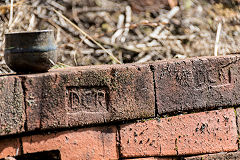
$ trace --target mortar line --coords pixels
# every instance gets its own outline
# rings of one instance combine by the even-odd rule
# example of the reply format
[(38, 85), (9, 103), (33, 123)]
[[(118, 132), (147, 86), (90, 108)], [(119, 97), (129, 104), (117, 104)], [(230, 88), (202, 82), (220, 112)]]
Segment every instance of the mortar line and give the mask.
[[(135, 123), (142, 122), (145, 120), (152, 119), (150, 120), (154, 119), (150, 117), (149, 118), (145, 118), (128, 120), (119, 121), (102, 123), (100, 124), (92, 124), (79, 126), (73, 127), (59, 128), (51, 129), (47, 129), (32, 131), (24, 131), (26, 132), (10, 135), (4, 135), (0, 136), (0, 139), (10, 138), (19, 137), (23, 137), (27, 136), (36, 135), (42, 134), (59, 132), (75, 130), (86, 128), (97, 127), (104, 127), (107, 125), (114, 125), (119, 126), (123, 124), (130, 123)], [(203, 112), (214, 111), (231, 108), (235, 108), (237, 106), (223, 106), (225, 107), (212, 108), (196, 110), (193, 109), (193, 110), (183, 112), (175, 113), (168, 113), (159, 115), (154, 118), (155, 119), (159, 118), (163, 118), (177, 116), (184, 114), (190, 114)]]
[(148, 158), (156, 157), (157, 158), (165, 159), (165, 158), (170, 160), (170, 158), (176, 160), (184, 160), (180, 158), (183, 158), (175, 155), (171, 156), (156, 156), (152, 155), (154, 156), (148, 155), (146, 156), (141, 156), (127, 157), (120, 158), (119, 160), (131, 159), (135, 160), (139, 158), (142, 158), (140, 159), (144, 158), (143, 159)]
[[(48, 133), (48, 134), (53, 133), (67, 131), (76, 130), (85, 128), (100, 127), (105, 127), (106, 125), (110, 126), (111, 125), (119, 126), (128, 123), (135, 123), (142, 122), (146, 120), (151, 119), (151, 120), (154, 118), (149, 117), (150, 118), (146, 118), (127, 120), (119, 121), (109, 122), (98, 124), (92, 124), (79, 126), (71, 127), (59, 128), (51, 129), (47, 129), (31, 131), (26, 131), (22, 133), (15, 134), (9, 135), (4, 135), (0, 136), (0, 141), (1, 139), (14, 138), (23, 137), (28, 136), (45, 134)], [(169, 113), (158, 115), (153, 119), (162, 118), (177, 116), (184, 114), (190, 114), (203, 112), (214, 111), (231, 108), (235, 108), (237, 106), (222, 106), (224, 107), (212, 108), (196, 110), (193, 109), (193, 110), (182, 112), (177, 113), (179, 114), (173, 113)], [(118, 127), (118, 131), (120, 131)]]
[(120, 129), (120, 125), (116, 125), (117, 131), (116, 139), (117, 145), (117, 150), (119, 158), (117, 159), (121, 160), (122, 159), (121, 156), (122, 158), (121, 149), (121, 142)]
[(22, 155), (24, 154), (23, 145), (22, 137), (19, 137), (20, 147), (19, 155), (15, 155), (17, 156)]
[(158, 113), (157, 99), (156, 88), (155, 74), (153, 73), (155, 73), (155, 69), (153, 65), (150, 64), (150, 69), (153, 75), (153, 79), (154, 91), (154, 100), (155, 104), (154, 102), (155, 108), (155, 116), (153, 117), (157, 117)]
[(19, 77), (21, 81), (22, 90), (23, 90), (24, 105), (25, 116), (24, 129), (26, 133), (28, 131), (27, 126), (27, 109), (26, 94), (26, 84), (25, 86), (26, 78), (24, 77)]
[(240, 141), (239, 143), (240, 138), (239, 135), (240, 137), (239, 129), (240, 125), (239, 127), (238, 122), (239, 117), (238, 119), (237, 107), (234, 107), (234, 109), (236, 120), (237, 131), (238, 137), (238, 142), (237, 140), (238, 144), (238, 150), (240, 150)]

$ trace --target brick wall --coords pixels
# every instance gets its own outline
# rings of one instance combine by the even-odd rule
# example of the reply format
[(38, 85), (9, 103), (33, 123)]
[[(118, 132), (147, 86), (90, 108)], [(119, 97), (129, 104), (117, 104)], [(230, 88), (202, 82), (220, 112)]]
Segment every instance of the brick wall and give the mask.
[(171, 160), (184, 159), (189, 160), (212, 159), (236, 159), (240, 156), (239, 145), (240, 108), (238, 108), (240, 101), (240, 56), (225, 56), (223, 57), (207, 57), (179, 60), (159, 61), (146, 64), (136, 64), (89, 66), (61, 69), (39, 74), (17, 75), (1, 75), (0, 80), (0, 159), (11, 156), (18, 160), (23, 159), (54, 159), (59, 160), (94, 159), (108, 159)]

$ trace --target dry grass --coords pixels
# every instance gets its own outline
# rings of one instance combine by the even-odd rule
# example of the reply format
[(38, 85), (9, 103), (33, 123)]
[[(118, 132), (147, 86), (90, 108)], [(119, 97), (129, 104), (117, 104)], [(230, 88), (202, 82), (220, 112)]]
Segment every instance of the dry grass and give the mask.
[[(11, 6), (10, 2), (1, 4), (0, 9), (0, 72), (11, 72), (4, 64), (3, 56), (4, 40), (4, 33), (15, 31), (30, 31), (46, 29), (53, 29), (55, 32), (59, 55), (59, 62), (73, 66), (99, 64), (111, 64), (119, 61), (124, 63), (137, 62), (145, 62), (154, 60), (176, 58), (181, 58), (197, 56), (214, 55), (214, 49), (216, 45), (216, 38), (218, 23), (222, 24), (221, 31), (218, 38), (217, 49), (218, 55), (222, 55), (240, 52), (240, 17), (239, 6), (228, 7), (223, 3), (215, 3), (211, 4), (206, 0), (194, 1), (196, 0), (179, 0), (179, 10), (173, 9), (159, 9), (159, 11), (148, 11), (144, 13), (134, 13), (129, 5), (126, 1), (106, 0), (67, 0), (63, 1), (49, 0), (31, 0), (27, 1), (21, 0), (15, 0), (13, 3), (13, 12), (12, 21), (10, 24), (10, 10)], [(80, 33), (79, 29), (86, 31), (86, 34)], [(53, 9), (57, 10), (60, 14), (53, 11)], [(67, 19), (74, 24), (68, 23)], [(65, 15), (65, 18), (59, 15)]]

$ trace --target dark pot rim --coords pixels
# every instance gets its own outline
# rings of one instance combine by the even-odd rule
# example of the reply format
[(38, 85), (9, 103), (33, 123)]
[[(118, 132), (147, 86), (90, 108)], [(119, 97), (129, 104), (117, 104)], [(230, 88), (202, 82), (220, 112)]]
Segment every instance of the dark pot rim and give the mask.
[(40, 30), (36, 31), (27, 31), (13, 32), (5, 33), (5, 35), (12, 35), (25, 34), (31, 34), (38, 33), (42, 33), (55, 32), (52, 30)]
[(53, 30), (38, 30), (40, 31), (25, 32), (27, 31), (21, 32), (13, 32), (5, 34), (5, 47), (4, 52), (7, 53), (14, 53), (33, 52), (45, 52), (55, 50), (57, 49), (57, 47), (55, 43), (54, 32)]

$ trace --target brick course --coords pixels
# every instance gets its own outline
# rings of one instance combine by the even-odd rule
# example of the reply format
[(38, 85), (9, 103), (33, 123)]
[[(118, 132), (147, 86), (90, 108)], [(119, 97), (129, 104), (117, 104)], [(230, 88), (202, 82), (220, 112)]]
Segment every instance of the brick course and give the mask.
[(183, 115), (155, 120), (151, 120), (141, 123), (142, 122), (137, 123), (122, 125), (120, 126), (121, 148), (121, 154), (125, 157), (132, 157), (155, 156), (167, 156), (199, 154), (220, 152), (227, 151), (234, 151), (238, 150), (237, 142), (238, 138), (235, 114), (233, 109), (225, 109), (223, 110), (205, 112)]
[[(134, 158), (133, 160), (178, 160), (175, 158), (168, 158), (154, 157), (147, 157), (145, 158)], [(132, 159), (123, 159), (126, 160), (130, 160)]]
[(218, 107), (232, 106), (240, 104), (240, 89), (240, 68), (239, 70), (240, 62), (240, 56), (225, 56), (223, 57), (209, 57), (186, 59), (182, 60), (162, 61), (153, 63), (155, 81), (156, 83), (156, 97), (158, 109), (158, 114), (164, 114), (172, 112), (180, 112), (192, 110), (212, 109)]
[(24, 131), (25, 113), (23, 90), (21, 86), (21, 81), (18, 77), (10, 76), (3, 76), (1, 77), (0, 78), (0, 126), (0, 135), (12, 134), (19, 133)]
[(224, 153), (210, 154), (197, 156), (187, 157), (183, 159), (185, 160), (239, 160), (240, 158), (240, 152), (232, 152), (228, 153)]
[(112, 126), (107, 127), (98, 127), (92, 128), (80, 129), (76, 131), (70, 131), (55, 133), (44, 135), (35, 135), (22, 138), (24, 154), (38, 152), (54, 150), (59, 150), (61, 155), (61, 160), (75, 160), (98, 159), (118, 159), (117, 145), (116, 140), (116, 131), (117, 133), (116, 127)]
[[(240, 108), (230, 108), (240, 104), (240, 77), (239, 56), (226, 56), (222, 57), (206, 57), (181, 60), (161, 61), (145, 64), (108, 65), (79, 67), (54, 70), (46, 73), (36, 74), (0, 76), (0, 159), (9, 156), (32, 153), (39, 155), (44, 151), (60, 152), (62, 160), (81, 159), (116, 159), (120, 158), (146, 160), (175, 160), (181, 158), (188, 160), (197, 160), (203, 157), (207, 159), (239, 159), (239, 152), (232, 152), (238, 150), (240, 126)], [(95, 127), (78, 129), (82, 126), (90, 127), (93, 123)], [(42, 134), (35, 135), (39, 130), (43, 130)], [(142, 119), (137, 121), (129, 121), (127, 120)], [(20, 135), (4, 136), (21, 133)], [(230, 152), (232, 153), (216, 153), (218, 152)], [(198, 156), (191, 155), (209, 154)], [(109, 127), (109, 122), (113, 122)], [(223, 107), (228, 109), (219, 109)], [(157, 118), (155, 113), (159, 114)], [(97, 126), (102, 123), (101, 127)]]
[[(66, 127), (80, 126), (126, 120), (154, 117), (155, 110), (154, 105), (155, 101), (153, 80), (153, 74), (150, 68), (149, 64), (129, 64), (125, 65), (109, 65), (78, 67), (59, 70), (54, 70), (50, 72), (38, 74), (7, 76), (0, 77), (1, 86), (0, 94), (9, 96), (0, 96), (0, 108), (3, 114), (0, 119), (0, 135), (13, 134), (28, 131)], [(240, 73), (239, 64), (239, 56), (226, 56), (222, 57), (205, 57), (181, 60), (161, 61), (153, 62), (151, 65), (153, 69), (156, 89), (156, 101), (158, 114), (163, 114), (206, 109), (212, 109), (218, 107), (234, 106), (240, 104), (239, 93), (240, 84), (239, 77)]]
[(152, 73), (148, 65), (115, 65), (109, 66), (78, 67), (41, 74), (21, 76), (25, 79), (24, 84), (26, 89), (27, 125), (28, 130), (56, 128), (102, 123), (114, 121), (133, 119), (153, 117), (155, 112), (154, 103), (154, 93)]

